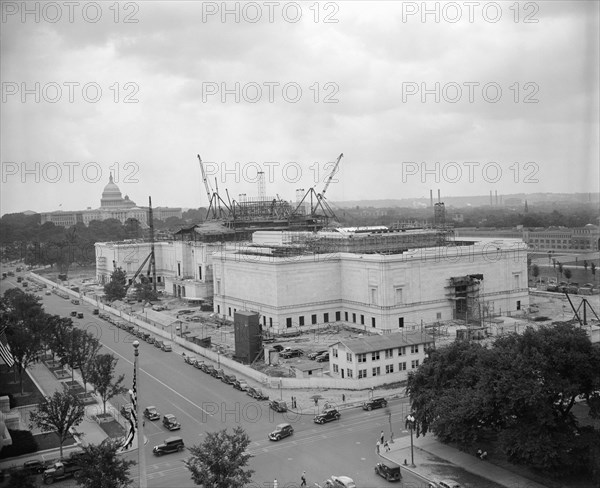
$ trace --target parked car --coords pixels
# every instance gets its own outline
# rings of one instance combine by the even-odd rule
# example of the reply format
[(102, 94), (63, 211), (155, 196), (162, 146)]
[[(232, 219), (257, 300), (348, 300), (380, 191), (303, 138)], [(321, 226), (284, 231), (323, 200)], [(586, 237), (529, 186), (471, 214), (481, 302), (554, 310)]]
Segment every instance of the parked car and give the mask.
[(385, 398), (381, 397), (376, 397), (378, 398), (373, 398), (364, 402), (362, 408), (365, 410), (369, 411), (373, 409), (380, 408), (385, 408), (387, 405), (387, 401)]
[(26, 473), (31, 475), (43, 473), (47, 468), (49, 466), (48, 463), (41, 460), (34, 460), (26, 461), (23, 465), (22, 470)]
[(217, 368), (213, 368), (215, 367), (211, 365), (206, 365), (206, 368), (204, 369), (200, 368), (206, 373), (212, 375), (212, 372), (217, 370), (215, 369)]
[(287, 405), (285, 401), (277, 400), (271, 400), (269, 403), (269, 407), (274, 410), (278, 412), (286, 412), (287, 410)]
[(174, 415), (170, 414), (166, 414), (163, 418), (163, 424), (169, 431), (178, 430), (181, 428), (181, 424), (179, 423)]
[(132, 409), (133, 409), (133, 405), (132, 403), (123, 404), (120, 410), (121, 415), (126, 418), (130, 418)]
[(241, 391), (247, 391), (249, 387), (247, 383), (245, 381), (241, 380), (236, 380), (233, 384), (232, 386), (236, 389), (240, 390)]
[(168, 437), (163, 443), (153, 447), (153, 453), (158, 456), (165, 454), (182, 451), (185, 447), (182, 437)]
[(157, 410), (155, 406), (148, 406), (144, 411), (143, 413), (144, 417), (145, 417), (152, 421), (160, 419), (160, 414)]
[(92, 313), (94, 314), (92, 315), (99, 315), (99, 309), (95, 308)]
[(341, 415), (337, 409), (332, 408), (324, 410), (313, 419), (315, 423), (322, 424), (335, 420), (340, 420)]
[(376, 474), (384, 478), (388, 481), (399, 481), (401, 478), (401, 473), (400, 466), (395, 465), (391, 466), (387, 464), (381, 463), (377, 463), (374, 468)]
[(222, 379), (225, 375), (225, 373), (223, 369), (218, 369), (211, 373), (212, 376), (218, 379)]
[(268, 396), (265, 395), (260, 388), (255, 388), (252, 396), (254, 399), (261, 400), (268, 400)]
[(77, 314), (77, 318), (82, 319), (84, 318), (84, 314), (82, 312), (78, 312)]
[(288, 423), (283, 423), (276, 426), (275, 430), (268, 435), (269, 439), (274, 441), (278, 441), (286, 437), (293, 435), (294, 431), (292, 426)]
[(73, 299), (72, 298), (71, 303), (75, 305), (80, 305), (80, 301), (77, 299)]
[(463, 488), (460, 484), (453, 480), (440, 480), (442, 481), (438, 481), (438, 485), (442, 488)]
[(328, 362), (329, 360), (329, 353), (325, 353), (321, 355), (315, 358), (316, 362)]
[(233, 385), (237, 379), (236, 380), (236, 376), (232, 374), (225, 374), (222, 379), (223, 382), (227, 384)]
[(272, 345), (272, 349), (278, 352), (280, 352), (284, 350), (284, 347), (278, 344), (273, 346)]
[(356, 485), (352, 479), (346, 476), (331, 476), (331, 481), (333, 488), (356, 488)]
[(155, 340), (154, 345), (157, 348), (162, 349), (164, 343), (160, 340)]
[(308, 354), (308, 359), (313, 360), (314, 360), (319, 356), (323, 354), (328, 353), (328, 350), (322, 350), (314, 352)]
[(172, 345), (169, 343), (163, 343), (162, 347), (161, 345), (161, 350), (165, 352), (171, 352), (172, 350)]
[(71, 311), (70, 313), (71, 317), (77, 317), (77, 313), (79, 312), (76, 311)]
[(279, 354), (281, 357), (287, 359), (295, 357), (299, 357), (303, 355), (303, 351), (300, 349), (288, 349), (290, 350), (285, 350)]

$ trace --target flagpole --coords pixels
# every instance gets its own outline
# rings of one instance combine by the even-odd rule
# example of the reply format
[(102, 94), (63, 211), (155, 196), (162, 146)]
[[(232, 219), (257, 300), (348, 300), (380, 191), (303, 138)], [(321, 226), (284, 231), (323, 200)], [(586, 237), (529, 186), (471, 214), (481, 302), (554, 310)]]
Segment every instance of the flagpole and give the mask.
[(134, 378), (136, 401), (137, 432), (138, 454), (139, 480), (139, 488), (147, 488), (146, 469), (146, 464), (144, 448), (143, 418), (139, 392), (139, 347), (139, 343), (137, 340), (133, 342), (134, 352)]

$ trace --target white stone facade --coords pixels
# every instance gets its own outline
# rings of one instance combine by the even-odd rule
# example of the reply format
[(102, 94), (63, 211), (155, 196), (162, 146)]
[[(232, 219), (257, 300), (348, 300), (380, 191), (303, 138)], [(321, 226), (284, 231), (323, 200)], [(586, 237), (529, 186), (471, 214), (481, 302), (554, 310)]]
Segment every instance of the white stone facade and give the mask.
[[(168, 294), (189, 299), (211, 299), (213, 292), (212, 267), (212, 254), (216, 251), (221, 249), (221, 245), (217, 243), (186, 242), (176, 241), (161, 241), (155, 243), (155, 258), (157, 285)], [(150, 252), (150, 242), (118, 242), (96, 243), (95, 247), (96, 255), (96, 278), (99, 283), (107, 283), (115, 267), (121, 267), (127, 274), (130, 281)], [(148, 263), (142, 268), (142, 273), (146, 274)]]
[(453, 295), (451, 278), (469, 275), (482, 275), (476, 296), (477, 308), (493, 315), (513, 313), (528, 307), (526, 248), (522, 241), (515, 239), (500, 240), (475, 238), (472, 245), (420, 248), (400, 254), (367, 254), (337, 253), (283, 257), (264, 255), (250, 247), (225, 250), (214, 255), (214, 311), (226, 318), (232, 318), (236, 309), (260, 312), (265, 329), (275, 332), (313, 327), (335, 322), (390, 332), (417, 328), (421, 325), (456, 318), (460, 300)]

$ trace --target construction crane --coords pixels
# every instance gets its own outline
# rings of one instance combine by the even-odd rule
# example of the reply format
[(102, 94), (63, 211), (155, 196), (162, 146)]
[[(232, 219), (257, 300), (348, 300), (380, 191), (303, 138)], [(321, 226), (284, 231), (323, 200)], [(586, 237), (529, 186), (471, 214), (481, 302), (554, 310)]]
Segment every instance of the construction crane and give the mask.
[(208, 202), (212, 201), (211, 200), (211, 197), (212, 191), (205, 172), (200, 155), (198, 154), (197, 156), (198, 158), (201, 170), (202, 176), (203, 181), (207, 195)]
[(319, 197), (321, 199), (325, 198), (325, 194), (334, 176), (337, 172), (339, 168), (339, 164), (342, 157), (343, 157), (343, 153), (341, 153), (338, 158), (332, 171), (329, 176), (327, 180), (324, 188)]
[(218, 185), (215, 177), (215, 183), (216, 191), (213, 191), (210, 186), (200, 155), (198, 154), (197, 156), (201, 170), (203, 182), (204, 184), (209, 204), (206, 217), (208, 221), (212, 210), (212, 218), (215, 219), (222, 218), (223, 210), (221, 207), (221, 202), (227, 210), (227, 213), (231, 213), (231, 206), (222, 200), (218, 192)]
[[(130, 283), (125, 286), (126, 295), (132, 285), (134, 285), (137, 278), (146, 264), (148, 263), (147, 277), (149, 277), (152, 272), (152, 279), (153, 289), (156, 293), (157, 288), (156, 285), (155, 250), (153, 218), (153, 213), (151, 197), (149, 197), (149, 209), (148, 218), (149, 222), (151, 250), (135, 273)], [(115, 267), (116, 263), (114, 263)]]
[(298, 210), (308, 198), (310, 201), (310, 215), (315, 216), (319, 207), (322, 211), (326, 220), (332, 220), (337, 221), (335, 214), (325, 199), (325, 194), (334, 176), (338, 172), (340, 160), (343, 156), (342, 152), (337, 159), (337, 160), (332, 171), (328, 177), (322, 192), (318, 194), (315, 192), (314, 187), (310, 188), (294, 209), (293, 214), (297, 214)]

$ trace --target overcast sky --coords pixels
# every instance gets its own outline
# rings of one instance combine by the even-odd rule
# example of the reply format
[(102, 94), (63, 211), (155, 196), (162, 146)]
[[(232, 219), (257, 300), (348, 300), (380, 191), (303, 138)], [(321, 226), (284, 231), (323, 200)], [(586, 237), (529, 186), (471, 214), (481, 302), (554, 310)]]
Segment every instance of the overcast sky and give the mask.
[(339, 171), (326, 193), (331, 201), (428, 197), (430, 188), (447, 196), (545, 192), (597, 192), (599, 183), (598, 45), (599, 17), (597, 1), (469, 2), (338, 1), (334, 2), (84, 2), (26, 2), (2, 2), (1, 47), (2, 106), (1, 127), (1, 213), (97, 208), (111, 170), (120, 189), (139, 205), (146, 205), (150, 195), (155, 206), (200, 207), (208, 204), (196, 154), (204, 160), (211, 184), (237, 200), (239, 194), (258, 197), (257, 167), (266, 173), (266, 194), (293, 200), (297, 188), (322, 190), (331, 164), (343, 152)]

